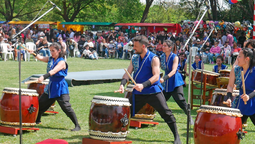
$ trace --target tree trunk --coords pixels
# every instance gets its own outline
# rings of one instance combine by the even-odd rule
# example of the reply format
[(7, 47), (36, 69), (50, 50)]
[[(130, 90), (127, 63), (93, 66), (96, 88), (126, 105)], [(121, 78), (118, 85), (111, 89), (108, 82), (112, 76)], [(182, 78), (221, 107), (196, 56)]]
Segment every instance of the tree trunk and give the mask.
[(146, 0), (146, 5), (145, 9), (143, 13), (142, 19), (141, 19), (140, 23), (144, 23), (146, 19), (149, 12), (150, 7), (153, 1), (154, 0)]

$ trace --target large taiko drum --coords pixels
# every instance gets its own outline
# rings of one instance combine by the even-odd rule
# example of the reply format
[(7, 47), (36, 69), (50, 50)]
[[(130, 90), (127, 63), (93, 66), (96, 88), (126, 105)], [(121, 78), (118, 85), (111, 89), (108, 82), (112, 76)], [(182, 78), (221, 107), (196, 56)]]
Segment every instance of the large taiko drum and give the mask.
[(230, 77), (230, 71), (232, 70), (225, 69), (224, 70), (220, 70), (219, 73), (220, 73), (220, 77)]
[[(49, 79), (47, 79), (41, 82), (35, 82), (28, 84), (27, 90), (28, 89), (32, 89), (36, 90), (39, 95), (39, 99), (40, 97), (44, 92), (45, 87), (49, 84)], [(49, 111), (54, 111), (55, 103), (55, 101), (48, 110)], [(31, 77), (30, 80), (32, 81), (36, 79), (37, 79), (39, 78), (35, 78)]]
[[(4, 88), (2, 96), (0, 103), (0, 123), (2, 124), (15, 126), (20, 125), (19, 122), (20, 122), (19, 117), (19, 89), (17, 88)], [(37, 124), (35, 123), (38, 113), (39, 106), (38, 99), (38, 94), (35, 90), (25, 89), (21, 89), (22, 110), (22, 125), (25, 126), (33, 126)]]
[(113, 141), (123, 141), (125, 140), (128, 133), (129, 126), (130, 122), (130, 108), (131, 104), (130, 104), (128, 99), (126, 98), (107, 97), (105, 96), (94, 96), (92, 102), (90, 109), (89, 120), (89, 133), (91, 138), (95, 139)]
[[(218, 106), (223, 106), (227, 107), (225, 106), (227, 105), (223, 104), (223, 101), (227, 101), (227, 89), (218, 89), (218, 88), (214, 90), (213, 95), (211, 102), (211, 105)], [(235, 97), (239, 95), (239, 90), (233, 90), (231, 100), (232, 102), (235, 98)]]
[[(154, 108), (150, 105), (146, 103), (146, 105), (145, 105), (136, 113), (134, 117), (131, 118), (133, 119), (147, 121), (153, 121), (153, 118), (154, 120), (156, 114), (154, 113), (156, 112)], [(125, 98), (129, 98), (133, 96), (132, 95), (134, 85), (130, 85), (131, 84), (127, 85), (127, 86), (125, 90), (126, 91), (125, 94)]]
[(194, 140), (195, 144), (237, 144), (241, 143), (239, 138), (243, 135), (242, 128), (242, 123), (241, 119), (242, 115), (239, 109), (236, 109), (224, 107), (201, 105), (200, 109), (196, 111), (198, 112), (195, 123), (194, 128)]
[[(221, 74), (209, 71), (203, 70), (203, 79), (206, 78), (206, 85), (212, 87), (218, 87), (217, 84), (217, 79), (220, 75)], [(198, 70), (193, 71), (193, 77), (192, 81), (198, 84), (200, 84), (202, 79), (201, 74), (202, 74), (202, 70), (200, 69), (196, 69)]]

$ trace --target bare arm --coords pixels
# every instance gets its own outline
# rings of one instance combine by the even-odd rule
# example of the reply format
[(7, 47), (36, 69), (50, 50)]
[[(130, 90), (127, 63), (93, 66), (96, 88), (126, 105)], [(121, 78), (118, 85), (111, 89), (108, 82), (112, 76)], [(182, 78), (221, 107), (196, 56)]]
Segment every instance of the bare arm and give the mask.
[(230, 74), (229, 82), (227, 88), (227, 92), (233, 92), (234, 87), (235, 77), (234, 68), (232, 68)]
[(159, 80), (160, 70), (160, 62), (158, 57), (154, 57), (152, 61), (152, 70), (153, 76), (148, 80), (152, 83), (150, 84), (153, 84), (157, 81)]

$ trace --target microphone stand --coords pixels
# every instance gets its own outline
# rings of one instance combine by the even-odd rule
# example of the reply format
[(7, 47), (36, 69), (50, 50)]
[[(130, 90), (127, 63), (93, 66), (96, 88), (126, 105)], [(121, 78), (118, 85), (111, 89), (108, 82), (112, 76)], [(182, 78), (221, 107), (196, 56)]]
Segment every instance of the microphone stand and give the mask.
[[(191, 86), (191, 57), (192, 51), (190, 48), (189, 59), (189, 80), (188, 95), (188, 100), (187, 115), (187, 131), (186, 144), (190, 143), (189, 142), (189, 123), (190, 107), (190, 96), (191, 92), (190, 94)], [(193, 36), (200, 23), (207, 12), (209, 10), (206, 8), (198, 23), (191, 34), (183, 47), (183, 51), (187, 45), (188, 44), (190, 40)]]
[[(201, 74), (201, 79), (200, 94), (200, 105), (202, 105), (202, 98), (203, 92), (202, 94), (203, 80), (203, 72), (204, 70), (203, 63), (204, 65), (203, 60), (203, 53), (202, 51), (201, 62), (201, 71), (202, 69)], [(206, 39), (202, 45), (200, 49), (202, 50), (203, 47), (211, 35), (214, 29), (215, 28), (212, 28), (209, 34)]]
[(21, 103), (22, 105), (21, 94), (21, 45), (20, 47), (21, 43), (20, 43), (21, 41), (21, 33), (23, 32), (33, 24), (44, 16), (52, 10), (58, 6), (54, 5), (53, 6), (52, 8), (51, 8), (42, 15), (35, 20), (33, 21), (27, 26), (18, 33), (11, 38), (14, 38), (19, 37), (18, 40), (19, 38), (20, 42), (17, 40), (16, 44), (17, 43), (19, 43), (19, 44), (20, 48), (19, 46), (20, 51), (18, 55), (19, 56), (19, 60), (18, 58), (19, 62), (19, 112), (20, 128), (19, 132), (20, 134), (20, 144), (22, 144), (22, 108)]

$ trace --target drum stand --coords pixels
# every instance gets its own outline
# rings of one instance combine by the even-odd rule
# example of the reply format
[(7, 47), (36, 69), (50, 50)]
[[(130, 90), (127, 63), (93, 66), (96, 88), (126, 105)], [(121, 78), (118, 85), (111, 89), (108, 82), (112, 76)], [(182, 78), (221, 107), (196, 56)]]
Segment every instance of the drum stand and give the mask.
[(159, 124), (158, 122), (148, 121), (136, 120), (132, 120), (131, 118), (130, 123), (130, 127), (135, 127), (135, 129), (141, 128), (142, 126), (142, 124), (151, 125), (155, 126)]
[[(18, 126), (14, 126), (0, 125), (0, 133), (11, 134), (14, 136), (15, 136), (19, 133), (17, 132), (20, 131), (20, 127)], [(35, 131), (39, 130), (39, 128), (31, 127), (22, 127), (22, 131), (32, 131), (37, 132)]]
[(100, 140), (89, 138), (83, 138), (82, 143), (83, 144), (129, 144), (133, 142), (131, 141), (106, 141)]

